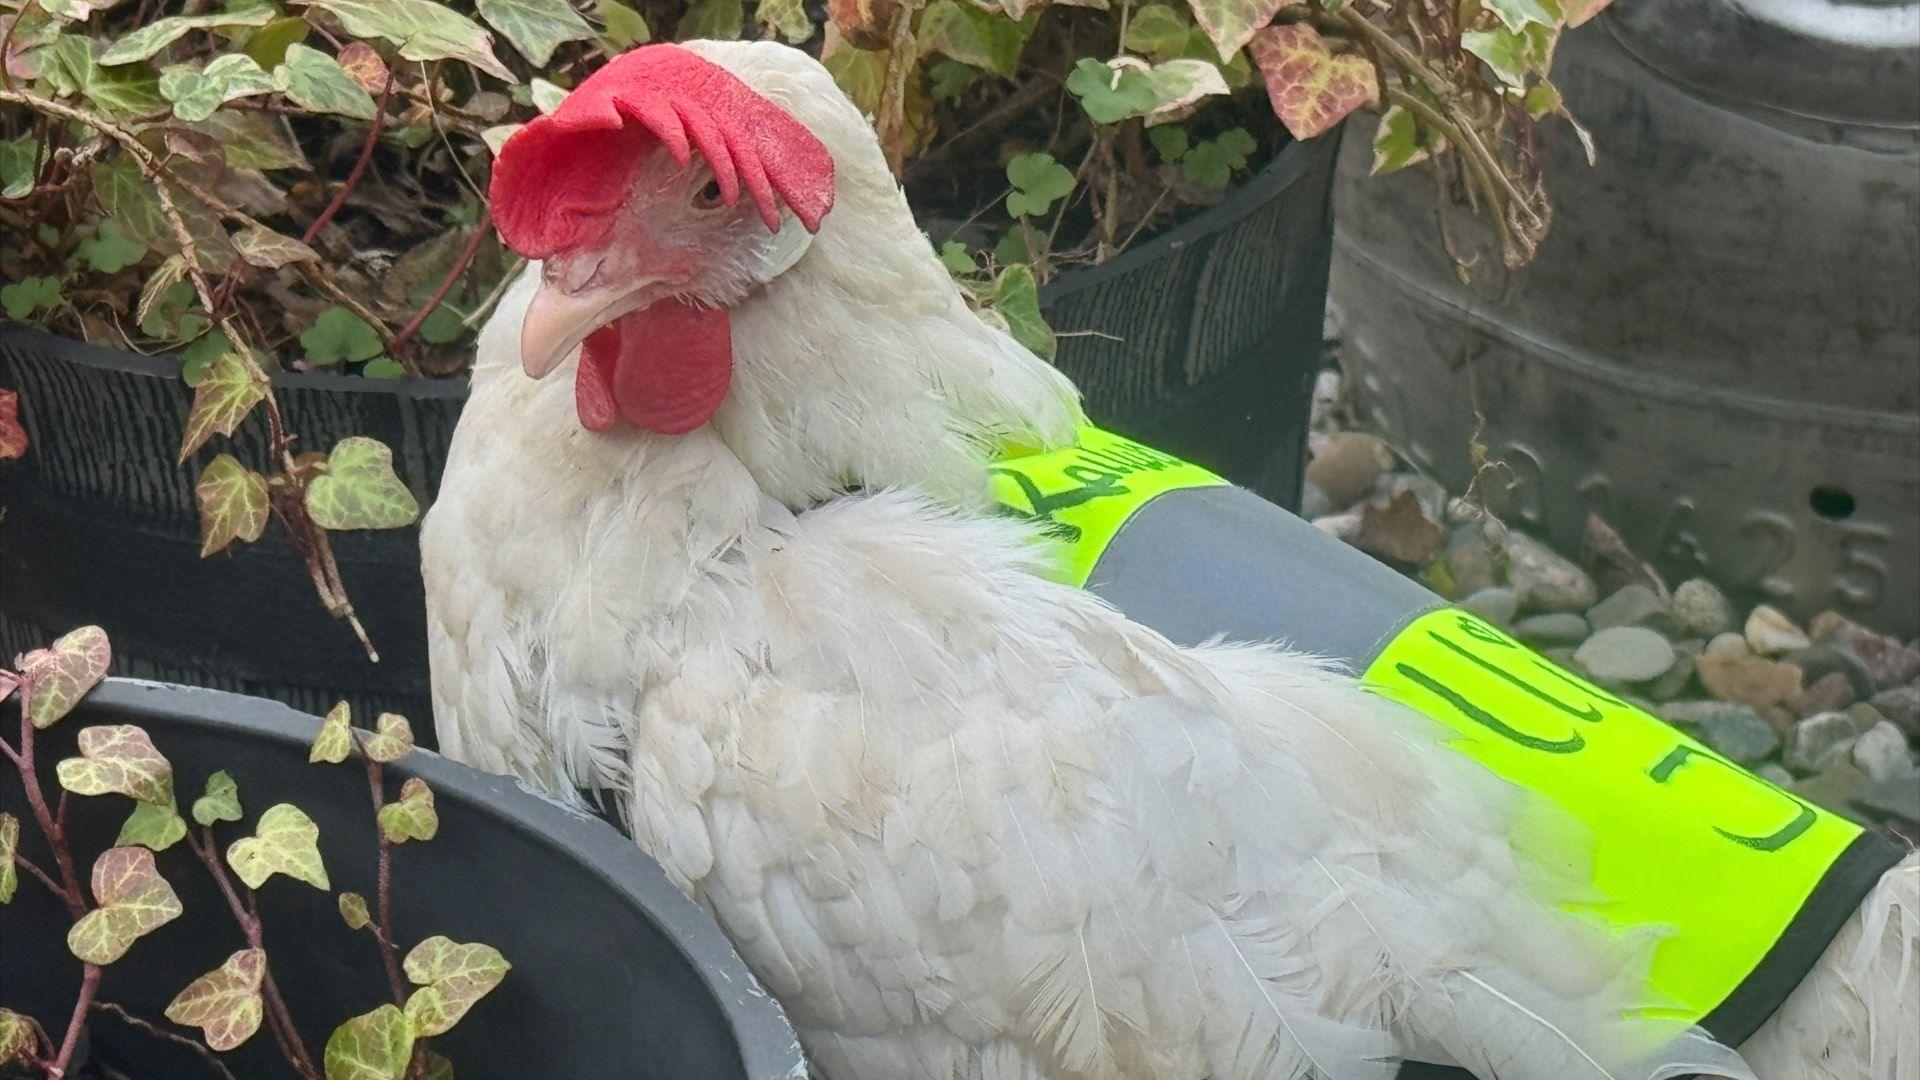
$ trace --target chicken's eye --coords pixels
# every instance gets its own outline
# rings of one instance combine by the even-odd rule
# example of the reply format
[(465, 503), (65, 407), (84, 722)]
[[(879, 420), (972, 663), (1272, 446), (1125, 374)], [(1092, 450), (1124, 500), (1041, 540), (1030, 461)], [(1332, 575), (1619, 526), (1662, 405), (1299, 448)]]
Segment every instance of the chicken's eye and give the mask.
[(722, 200), (722, 189), (716, 178), (712, 179), (695, 194), (693, 201), (696, 207), (705, 208), (712, 208), (720, 205)]

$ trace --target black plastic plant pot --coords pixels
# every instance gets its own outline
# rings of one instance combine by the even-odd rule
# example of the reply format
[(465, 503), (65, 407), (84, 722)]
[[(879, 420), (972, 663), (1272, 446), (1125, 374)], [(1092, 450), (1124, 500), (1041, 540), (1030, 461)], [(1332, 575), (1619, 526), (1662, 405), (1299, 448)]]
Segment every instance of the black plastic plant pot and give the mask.
[[(417, 776), (434, 790), (441, 828), (434, 839), (394, 847), (393, 930), (403, 949), (433, 935), (496, 946), (513, 966), (504, 980), (447, 1034), (433, 1041), (461, 1079), (805, 1080), (805, 1065), (792, 1028), (707, 915), (668, 882), (660, 869), (611, 826), (499, 779), (420, 750), (387, 767), (389, 788)], [(138, 724), (171, 761), (183, 809), (199, 794), (207, 774), (223, 768), (235, 778), (246, 817), (218, 827), (220, 848), (252, 832), (257, 815), (275, 803), (294, 803), (313, 817), (331, 888), (375, 896), (376, 843), (367, 778), (357, 758), (341, 765), (308, 764), (307, 751), (318, 721), (273, 702), (219, 692), (109, 679), (79, 709), (37, 738), (38, 773), (51, 793), (55, 762), (74, 753), (78, 730), (92, 724)], [(392, 1000), (373, 937), (345, 926), (333, 894), (276, 874), (257, 893), (271, 971), (316, 1058), (334, 1025)], [(99, 997), (180, 1034), (197, 1034), (160, 1018), (172, 995), (246, 945), (212, 879), (183, 843), (157, 855), (158, 869), (181, 897), (186, 914), (142, 938), (105, 970)], [(23, 873), (11, 905), (0, 908), (0, 1004), (40, 1019), (58, 1037), (71, 1010), (82, 970), (65, 946), (70, 917), (40, 884)], [(214, 1075), (196, 1055), (104, 1015), (92, 1027), (90, 1058), (141, 1080), (201, 1080)], [(121, 796), (72, 797), (68, 824), (81, 874), (113, 841), (132, 804)], [(257, 1080), (290, 1074), (264, 1027), (246, 1045), (220, 1056), (236, 1076)], [(23, 819), (23, 848), (38, 862), (46, 857), (16, 774), (0, 768), (0, 807)]]
[[(16, 390), (32, 442), (25, 458), (0, 464), (0, 650), (10, 656), (83, 623), (100, 623), (116, 643), (115, 673), (263, 695), (320, 714), (342, 695), (363, 712), (389, 710), (424, 719), (431, 713), (417, 529), (335, 535), (343, 577), (383, 661), (372, 665), (347, 629), (320, 610), (299, 556), (276, 525), (260, 542), (202, 561), (193, 480), (218, 447), (182, 467), (174, 459), (191, 398), (175, 360), (103, 349), (16, 327), (0, 329), (0, 387)], [(1318, 368), (1331, 242), (1330, 192), (1338, 135), (1284, 147), (1267, 166), (1213, 207), (1109, 263), (1064, 274), (1042, 292), (1047, 315), (1062, 336), (1057, 363), (1082, 386), (1092, 416), (1116, 430), (1213, 468), (1285, 507), (1297, 504), (1312, 380)], [(320, 373), (275, 378), (277, 399), (303, 449), (324, 450), (348, 435), (372, 435), (394, 448), (397, 470), (425, 507), (436, 490), (466, 389), (461, 381), (390, 382)], [(243, 425), (238, 457), (263, 460), (261, 424)]]

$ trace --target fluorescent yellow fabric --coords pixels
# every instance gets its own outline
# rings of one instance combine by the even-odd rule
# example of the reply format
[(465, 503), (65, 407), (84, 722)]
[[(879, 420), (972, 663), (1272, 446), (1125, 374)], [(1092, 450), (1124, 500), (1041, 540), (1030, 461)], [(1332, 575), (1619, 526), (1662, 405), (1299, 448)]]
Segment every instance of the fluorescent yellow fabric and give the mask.
[(1131, 514), (1155, 496), (1174, 489), (1225, 485), (1226, 481), (1206, 469), (1088, 424), (1081, 429), (1079, 444), (1055, 452), (1005, 457), (991, 469), (994, 497), (1014, 513), (1046, 523), (1049, 533), (1061, 543), (1053, 577), (1064, 583), (1082, 587), (1115, 534)]
[(1672, 930), (1657, 948), (1649, 985), (1689, 1020), (1699, 1020), (1729, 996), (1782, 935), (1823, 876), (1862, 829), (1761, 780), (1666, 724), (1586, 681), (1568, 674), (1484, 621), (1458, 609), (1442, 609), (1419, 617), (1384, 649), (1364, 673), (1370, 687), (1456, 729), (1453, 746), (1499, 774), (1558, 803), (1593, 830), (1593, 883), (1605, 902), (1579, 905), (1618, 925), (1662, 925)]

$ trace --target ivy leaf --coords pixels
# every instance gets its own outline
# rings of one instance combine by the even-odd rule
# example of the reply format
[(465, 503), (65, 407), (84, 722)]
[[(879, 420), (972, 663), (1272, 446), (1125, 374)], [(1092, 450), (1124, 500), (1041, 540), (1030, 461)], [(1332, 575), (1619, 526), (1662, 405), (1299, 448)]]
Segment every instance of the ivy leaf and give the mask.
[[(153, 185), (130, 158), (123, 154), (106, 163), (96, 162), (91, 171), (92, 184), (107, 216), (113, 218), (127, 236), (155, 252), (172, 253), (179, 250), (178, 242), (164, 213)], [(229, 246), (225, 231), (209, 209), (178, 191), (172, 191), (174, 203), (194, 242), (202, 266), (216, 268), (223, 265)]]
[(562, 104), (567, 96), (567, 91), (544, 79), (535, 77), (531, 80), (528, 86), (529, 96), (535, 107), (543, 114), (551, 114)]
[(403, 58), (419, 61), (454, 59), (463, 61), (511, 84), (518, 81), (491, 51), (491, 35), (468, 18), (432, 0), (300, 0), (335, 16), (349, 33), (361, 38), (381, 38), (394, 44)]
[(116, 846), (141, 846), (157, 852), (167, 849), (186, 836), (186, 825), (173, 803), (155, 804), (142, 802), (136, 804), (131, 814), (124, 823), (115, 841)]
[(461, 314), (449, 304), (444, 302), (435, 307), (422, 323), (417, 333), (425, 341), (435, 344), (446, 344), (458, 340), (466, 334), (468, 329)]
[(38, 311), (55, 309), (63, 300), (60, 279), (54, 275), (28, 277), (0, 289), (0, 303), (8, 317), (18, 320), (26, 320)]
[(93, 236), (79, 244), (78, 253), (90, 268), (101, 273), (114, 273), (138, 263), (148, 252), (146, 246), (127, 237), (116, 222), (109, 218), (102, 221)]
[(340, 915), (349, 929), (356, 930), (363, 929), (371, 924), (370, 912), (365, 898), (359, 893), (346, 891), (339, 894), (337, 902)]
[[(20, 831), (20, 821), (11, 814), (0, 813), (0, 906), (9, 903), (17, 889), (18, 879), (15, 859)], [(0, 1033), (0, 1048), (4, 1048), (4, 1035)], [(6, 1055), (0, 1052), (0, 1061), (6, 1061)]]
[(1015, 190), (1005, 199), (1008, 212), (1016, 217), (1044, 215), (1054, 203), (1071, 193), (1075, 182), (1073, 173), (1047, 153), (1027, 153), (1013, 157), (1006, 167), (1006, 175)]
[(1499, 28), (1488, 31), (1469, 31), (1461, 34), (1461, 48), (1481, 60), (1502, 82), (1517, 89), (1524, 88), (1528, 72), (1538, 70), (1544, 71), (1550, 64), (1552, 49), (1557, 32), (1552, 27), (1532, 25), (1520, 32)]
[(127, 64), (148, 59), (173, 42), (195, 29), (262, 26), (273, 20), (275, 13), (271, 7), (262, 5), (255, 7), (236, 7), (225, 11), (202, 15), (172, 16), (159, 19), (131, 31), (117, 40), (101, 54), (98, 62), (105, 66)]
[(373, 437), (355, 436), (341, 440), (331, 451), (324, 472), (309, 483), (305, 499), (307, 508), (316, 523), (327, 529), (384, 529), (409, 525), (418, 518), (419, 508), (414, 496), (393, 472), (391, 449)]
[(1559, 17), (1538, 0), (1483, 0), (1484, 6), (1491, 10), (1508, 29), (1518, 32), (1524, 29), (1529, 23), (1549, 27), (1557, 27), (1560, 22)]
[(111, 660), (111, 648), (106, 634), (99, 626), (85, 626), (65, 634), (46, 649), (33, 651), (22, 658), (19, 667), (28, 700), (28, 717), (35, 729), (44, 729), (68, 714), (104, 676)]
[(310, 111), (335, 114), (370, 121), (376, 115), (377, 105), (372, 96), (351, 77), (337, 61), (323, 53), (303, 45), (289, 47), (286, 61), (274, 71), (276, 86), (297, 104)]
[(1279, 9), (1286, 5), (1287, 0), (1188, 0), (1194, 16), (1222, 57), (1231, 57), (1247, 44), (1261, 28), (1267, 27)]
[(220, 453), (202, 472), (194, 488), (200, 513), (201, 556), (206, 557), (225, 549), (236, 539), (250, 543), (258, 540), (264, 529), (269, 511), (266, 479), (228, 454)]
[(308, 762), (339, 764), (350, 755), (354, 744), (350, 726), (350, 708), (347, 702), (341, 701), (334, 706), (326, 716), (310, 748)]
[(200, 825), (210, 827), (217, 822), (230, 822), (242, 820), (242, 807), (238, 796), (236, 783), (228, 773), (223, 770), (214, 772), (206, 779), (203, 795), (195, 800), (191, 808), (192, 817)]
[(1563, 106), (1563, 99), (1556, 86), (1544, 78), (1527, 90), (1523, 98), (1523, 103), (1530, 117), (1537, 120), (1561, 110)]
[(94, 725), (82, 729), (77, 737), (80, 756), (64, 759), (57, 764), (56, 773), (61, 787), (78, 795), (122, 794), (141, 802), (172, 807), (172, 764), (157, 750), (145, 729), (132, 725)]
[(409, 722), (405, 717), (391, 713), (382, 713), (377, 719), (375, 732), (365, 740), (364, 749), (369, 758), (382, 763), (390, 763), (404, 756), (415, 748), (415, 743)]
[(615, 0), (599, 0), (594, 10), (604, 27), (603, 39), (614, 50), (625, 50), (651, 41), (652, 35), (643, 15), (632, 8)]
[(1174, 9), (1166, 4), (1152, 3), (1139, 7), (1131, 16), (1123, 42), (1125, 48), (1157, 61), (1182, 56), (1194, 29), (1181, 19)]
[(802, 0), (759, 0), (755, 13), (756, 20), (771, 33), (776, 33), (789, 44), (798, 45), (812, 38), (815, 28), (806, 13)]
[(1187, 131), (1183, 128), (1169, 125), (1160, 125), (1147, 130), (1148, 141), (1154, 148), (1162, 161), (1168, 164), (1176, 163), (1188, 152), (1190, 141)]
[(1219, 68), (1209, 61), (1197, 59), (1175, 59), (1152, 65), (1145, 73), (1154, 94), (1154, 105), (1146, 114), (1148, 125), (1155, 125), (1182, 118), (1192, 111), (1195, 104), (1203, 97), (1228, 94), (1229, 88)]
[(147, 280), (139, 297), (136, 315), (142, 333), (154, 337), (163, 337), (172, 333), (181, 315), (194, 298), (192, 287), (182, 280), (185, 274), (184, 260), (177, 254), (165, 259)]
[(967, 3), (960, 3), (955, 0), (935, 0), (921, 16), (916, 36), (922, 50), (934, 52), (961, 63), (988, 70), (1009, 78), (1016, 73), (1021, 56), (1038, 20), (1010, 19)]
[(1565, 10), (1565, 26), (1569, 28), (1580, 27), (1610, 5), (1611, 0), (1568, 0), (1562, 6)]
[(937, 253), (943, 265), (954, 275), (964, 275), (974, 273), (978, 267), (973, 257), (968, 251), (964, 243), (957, 241), (947, 241), (940, 246)]
[(373, 327), (344, 307), (334, 306), (322, 312), (315, 322), (300, 334), (299, 338), (306, 360), (311, 364), (326, 366), (349, 361), (364, 361), (382, 353), (383, 344)]
[(1114, 124), (1132, 116), (1144, 116), (1155, 104), (1154, 88), (1141, 70), (1129, 67), (1115, 68), (1092, 58), (1081, 58), (1066, 81), (1066, 86), (1079, 100), (1087, 115), (1098, 124)]
[(511, 966), (497, 949), (483, 943), (460, 944), (438, 934), (419, 943), (406, 955), (402, 966), (409, 980), (422, 988), (409, 997), (406, 1010), (420, 1036), (435, 1036), (450, 1030), (473, 1005), (499, 984)]
[(130, 120), (165, 111), (168, 103), (161, 93), (154, 73), (144, 65), (97, 68), (83, 88), (87, 97), (111, 117)]
[(412, 1052), (415, 1034), (412, 1022), (395, 1005), (385, 1004), (371, 1012), (350, 1019), (338, 1027), (327, 1040), (324, 1053), (325, 1080), (402, 1080)]
[(40, 140), (30, 134), (9, 140), (0, 140), (0, 199), (20, 199), (33, 189), (41, 163), (39, 159)]
[(31, 1022), (25, 1016), (5, 1008), (0, 1008), (0, 1066), (20, 1061), (30, 1061), (38, 1048), (38, 1041)]
[(406, 377), (406, 371), (403, 365), (387, 356), (378, 356), (367, 362), (360, 370), (360, 374), (366, 378), (386, 380), (396, 380)]
[(492, 126), (481, 132), (482, 140), (492, 154), (497, 156), (508, 139), (525, 125), (515, 123)]
[(160, 93), (173, 104), (173, 113), (183, 121), (196, 122), (207, 119), (226, 101), (271, 92), (276, 88), (274, 79), (251, 58), (243, 54), (227, 54), (215, 58), (202, 68), (189, 64), (172, 65), (162, 70), (159, 80)]
[(699, 39), (732, 40), (739, 38), (744, 18), (743, 0), (691, 0), (676, 26), (676, 40), (683, 41)]
[(244, 360), (237, 353), (224, 349), (207, 366), (201, 379), (195, 386), (194, 400), (186, 423), (179, 459), (182, 463), (215, 433), (230, 436), (250, 411), (266, 396), (269, 381), (257, 364)]
[(256, 823), (255, 835), (235, 841), (226, 852), (227, 863), (250, 888), (258, 889), (273, 874), (280, 873), (324, 890), (329, 888), (329, 881), (317, 846), (318, 826), (296, 806), (284, 803), (268, 808)]
[(276, 269), (298, 262), (320, 262), (320, 257), (316, 251), (301, 241), (260, 225), (252, 225), (235, 234), (232, 239), (236, 251), (244, 261), (253, 266), (271, 269)]
[(429, 1052), (425, 1073), (423, 1080), (455, 1080), (451, 1062), (443, 1056), (434, 1052)]
[(1199, 185), (1215, 189), (1223, 189), (1228, 185), (1234, 172), (1245, 167), (1251, 154), (1257, 147), (1257, 143), (1251, 135), (1243, 129), (1234, 127), (1214, 139), (1194, 145), (1182, 158), (1181, 167), (1188, 179)]
[(356, 84), (369, 94), (383, 93), (391, 79), (391, 73), (378, 52), (364, 42), (353, 41), (340, 48), (337, 58), (338, 64)]
[(1057, 343), (1054, 333), (1044, 320), (1039, 307), (1037, 282), (1029, 265), (1014, 265), (1004, 270), (996, 280), (991, 307), (1005, 319), (1009, 333), (1021, 344), (1044, 359), (1051, 359), (1056, 351)]
[(545, 67), (557, 47), (566, 41), (591, 39), (592, 30), (566, 0), (477, 0), (476, 7), (479, 15), (496, 29), (528, 60), (537, 67)]
[[(0, 461), (22, 457), (29, 445), (28, 435), (19, 418), (19, 397), (13, 390), (0, 389)], [(0, 694), (0, 700), (4, 699), (5, 694)]]
[(289, 49), (306, 38), (310, 28), (304, 19), (288, 16), (274, 19), (253, 33), (246, 41), (245, 53), (264, 69), (274, 70), (284, 63)]
[(91, 877), (91, 889), (99, 906), (75, 923), (66, 937), (70, 952), (82, 961), (102, 966), (120, 959), (137, 939), (180, 916), (183, 909), (177, 894), (155, 869), (153, 852), (141, 847), (115, 847), (104, 852), (94, 864)]
[(1263, 72), (1272, 109), (1296, 139), (1310, 139), (1331, 129), (1354, 110), (1374, 100), (1378, 87), (1373, 65), (1357, 53), (1333, 54), (1323, 38), (1306, 22), (1265, 28), (1253, 38), (1251, 50), (1255, 65)]
[(403, 785), (400, 799), (382, 806), (378, 814), (378, 822), (382, 833), (390, 842), (398, 844), (411, 840), (429, 841), (436, 835), (439, 823), (431, 789), (419, 778), (410, 778)]
[(164, 1015), (175, 1023), (201, 1028), (207, 1045), (215, 1051), (226, 1051), (242, 1045), (258, 1030), (263, 1016), (263, 1004), (260, 990), (266, 965), (265, 952), (250, 947), (234, 953), (217, 969), (200, 976), (182, 990), (165, 1008)]
[(1422, 162), (1429, 157), (1430, 149), (1426, 144), (1415, 116), (1400, 105), (1392, 105), (1383, 113), (1372, 143), (1374, 155), (1370, 175), (1382, 175)]

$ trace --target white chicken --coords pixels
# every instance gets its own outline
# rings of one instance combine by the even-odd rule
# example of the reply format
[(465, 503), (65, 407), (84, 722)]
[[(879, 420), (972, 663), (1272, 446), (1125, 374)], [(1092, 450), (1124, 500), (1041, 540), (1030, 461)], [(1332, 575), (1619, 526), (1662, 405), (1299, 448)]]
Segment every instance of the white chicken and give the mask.
[[(423, 539), (438, 736), (443, 753), (566, 796), (602, 792), (676, 884), (707, 906), (790, 1014), (818, 1068), (834, 1080), (1247, 1080), (1392, 1076), (1402, 1056), (1456, 1062), (1486, 1077), (1747, 1076), (1734, 1054), (1649, 1010), (1639, 978), (1658, 933), (1612, 934), (1555, 906), (1585, 884), (1515, 853), (1515, 826), (1553, 814), (1442, 744), (1439, 728), (1309, 658), (1261, 644), (1177, 648), (1088, 594), (1044, 580), (1031, 527), (991, 512), (986, 469), (996, 447), (1068, 443), (1081, 419), (1075, 391), (1058, 373), (970, 312), (914, 221), (866, 122), (815, 60), (777, 44), (693, 43), (630, 52), (575, 91), (565, 110), (510, 142), (495, 173), (496, 216), (509, 243), (538, 259), (483, 331), (468, 404)], [(1897, 1026), (1920, 938), (1920, 870), (1911, 861), (1889, 879), (1749, 1055), (1762, 1076), (1911, 1080), (1920, 1070), (1913, 1025)]]

